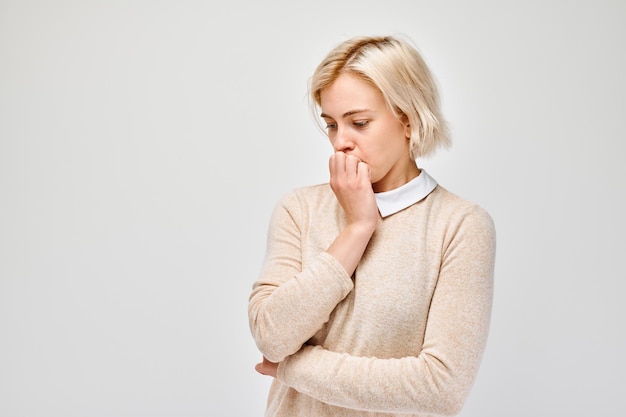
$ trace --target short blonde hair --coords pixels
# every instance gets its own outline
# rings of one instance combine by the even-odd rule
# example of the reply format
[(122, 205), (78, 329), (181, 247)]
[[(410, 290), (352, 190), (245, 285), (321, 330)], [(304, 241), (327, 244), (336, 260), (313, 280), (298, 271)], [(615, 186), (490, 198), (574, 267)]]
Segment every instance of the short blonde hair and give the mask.
[(424, 60), (415, 48), (406, 41), (386, 35), (385, 37), (358, 37), (346, 40), (331, 50), (317, 67), (310, 81), (310, 95), (314, 112), (321, 104), (320, 95), (322, 90), (335, 81), (340, 74), (349, 73), (371, 84), (378, 89), (393, 112), (403, 121), (407, 120), (411, 127), (410, 152), (413, 159), (430, 155), (439, 147), (448, 147), (451, 141), (446, 121), (442, 117), (439, 94), (434, 78)]

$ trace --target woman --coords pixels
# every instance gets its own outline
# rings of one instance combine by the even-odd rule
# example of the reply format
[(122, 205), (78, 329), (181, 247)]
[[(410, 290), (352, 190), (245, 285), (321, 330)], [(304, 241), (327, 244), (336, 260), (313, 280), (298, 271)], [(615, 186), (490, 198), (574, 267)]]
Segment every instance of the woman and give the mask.
[(341, 43), (317, 66), (311, 81), (311, 96), (325, 124), (334, 151), (329, 160), (330, 183), (296, 189), (284, 197), (275, 208), (269, 227), (266, 256), (259, 279), (254, 283), (249, 302), (250, 328), (264, 360), (256, 366), (257, 372), (274, 377), (265, 416), (336, 416), (453, 415), (459, 412), (473, 384), (487, 338), (492, 301), (495, 252), (495, 231), (491, 218), (484, 209), (446, 190), (416, 164), (416, 158), (426, 156), (449, 142), (435, 83), (421, 56), (407, 42), (395, 37), (358, 37)]

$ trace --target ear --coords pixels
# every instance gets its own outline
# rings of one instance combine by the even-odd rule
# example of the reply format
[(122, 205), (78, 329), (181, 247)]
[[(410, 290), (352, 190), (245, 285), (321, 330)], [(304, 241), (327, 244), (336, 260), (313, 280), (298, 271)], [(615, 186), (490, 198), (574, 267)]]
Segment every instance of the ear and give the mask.
[(400, 119), (405, 129), (405, 137), (410, 140), (411, 134), (411, 127), (408, 118), (405, 114), (402, 114), (402, 116)]

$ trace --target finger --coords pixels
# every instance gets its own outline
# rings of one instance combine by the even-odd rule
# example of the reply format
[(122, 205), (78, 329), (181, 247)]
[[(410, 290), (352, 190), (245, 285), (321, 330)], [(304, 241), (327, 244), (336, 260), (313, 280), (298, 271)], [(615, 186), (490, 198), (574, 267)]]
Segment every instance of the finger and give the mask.
[(275, 377), (276, 374), (277, 364), (271, 362), (265, 358), (264, 357), (263, 362), (262, 362), (255, 365), (255, 370), (259, 373), (263, 375)]
[(264, 370), (265, 363), (257, 363), (255, 366), (255, 370), (259, 373), (265, 375)]
[(345, 164), (346, 154), (340, 151), (339, 151), (330, 156), (329, 165), (330, 172), (332, 176), (336, 176), (345, 173)]
[(329, 170), (331, 177), (335, 176), (337, 171), (336, 169), (337, 161), (337, 153), (334, 153), (330, 156), (329, 161)]
[(335, 167), (336, 173), (340, 174), (345, 172), (346, 166), (346, 159), (347, 155), (343, 152), (336, 152), (335, 157)]
[(363, 178), (367, 179), (368, 182), (371, 182), (371, 170), (369, 166), (365, 162), (359, 161), (358, 163), (357, 170), (357, 174), (359, 178)]
[(354, 156), (350, 155), (347, 155), (345, 159), (345, 172), (350, 175), (357, 175), (358, 173), (358, 169), (359, 159)]
[(264, 357), (263, 362), (257, 363), (255, 366), (255, 370), (259, 373), (265, 375), (267, 375), (269, 363)]

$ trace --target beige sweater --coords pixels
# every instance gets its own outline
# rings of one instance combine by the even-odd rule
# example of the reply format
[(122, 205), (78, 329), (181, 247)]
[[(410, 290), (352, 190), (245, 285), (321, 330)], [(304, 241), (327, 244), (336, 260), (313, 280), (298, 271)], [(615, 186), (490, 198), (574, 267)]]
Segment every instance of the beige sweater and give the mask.
[(327, 183), (298, 189), (284, 197), (275, 208), (270, 225), (263, 269), (253, 288), (249, 302), (249, 321), (253, 336), (261, 353), (271, 361), (280, 363), (269, 393), (266, 417), (373, 416), (425, 416), (458, 414), (468, 395), (476, 375), (487, 338), (492, 301), (495, 252), (495, 232), (492, 220), (485, 210), (437, 186), (425, 199), (383, 220), (374, 234), (353, 277), (349, 277), (338, 261), (325, 251), (345, 225), (345, 215)]

